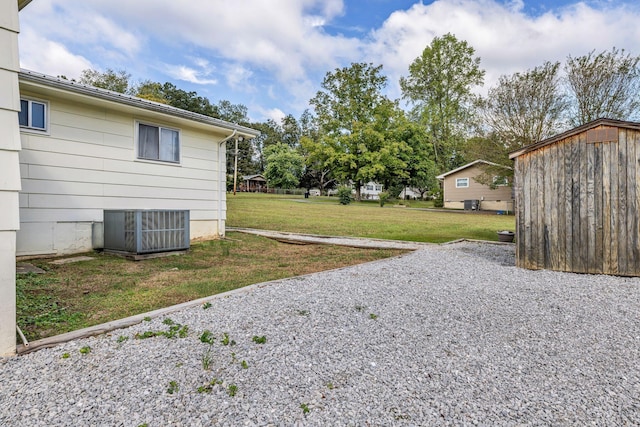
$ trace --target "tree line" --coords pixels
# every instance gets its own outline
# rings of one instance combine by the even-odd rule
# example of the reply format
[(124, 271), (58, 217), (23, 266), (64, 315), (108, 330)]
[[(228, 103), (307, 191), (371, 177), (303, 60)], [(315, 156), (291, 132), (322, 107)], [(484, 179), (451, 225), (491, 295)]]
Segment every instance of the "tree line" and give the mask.
[[(438, 192), (439, 186), (435, 176), (480, 158), (504, 166), (510, 166), (509, 152), (599, 118), (638, 120), (640, 101), (640, 57), (615, 48), (598, 53), (594, 51), (582, 56), (568, 56), (565, 62), (546, 62), (529, 70), (501, 76), (496, 84), (488, 89), (485, 96), (477, 95), (484, 82), (485, 72), (481, 67), (481, 60), (468, 42), (448, 34), (435, 38), (409, 66), (408, 74), (399, 81), (403, 98), (392, 100), (383, 94), (388, 81), (380, 64), (356, 63), (328, 72), (320, 84), (320, 89), (309, 102), (311, 107), (298, 118), (288, 114), (281, 121), (249, 122), (246, 106), (222, 100), (215, 104), (193, 92), (186, 92), (172, 84), (147, 81), (133, 86), (126, 71), (106, 71), (84, 70), (79, 82), (133, 95), (251, 127), (262, 132), (258, 138), (240, 143), (238, 155), (238, 175), (263, 173), (273, 188), (319, 187), (323, 192), (341, 183), (353, 184), (360, 199), (360, 187), (370, 181), (381, 183), (393, 198), (405, 187), (412, 187), (422, 195)], [(479, 181), (491, 185), (497, 177), (509, 179), (509, 169), (489, 166)]]

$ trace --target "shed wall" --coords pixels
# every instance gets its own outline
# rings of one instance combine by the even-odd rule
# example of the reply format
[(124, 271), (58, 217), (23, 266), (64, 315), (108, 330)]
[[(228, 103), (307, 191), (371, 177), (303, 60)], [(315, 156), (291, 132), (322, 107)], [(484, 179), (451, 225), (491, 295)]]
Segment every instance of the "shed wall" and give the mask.
[[(515, 163), (515, 189), (517, 208), (517, 244), (516, 263), (518, 267), (585, 273), (640, 276), (640, 246), (637, 204), (640, 193), (638, 182), (640, 178), (640, 132), (632, 129), (600, 127), (570, 137), (517, 157)], [(604, 128), (613, 129), (615, 132), (593, 132)]]

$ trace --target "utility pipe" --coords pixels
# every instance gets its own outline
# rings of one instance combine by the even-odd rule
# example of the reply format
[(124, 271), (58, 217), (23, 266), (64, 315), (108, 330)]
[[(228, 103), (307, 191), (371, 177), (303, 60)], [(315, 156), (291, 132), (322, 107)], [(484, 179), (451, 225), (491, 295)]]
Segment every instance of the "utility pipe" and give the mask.
[(16, 329), (22, 341), (25, 348), (29, 346), (29, 344), (26, 338), (21, 330), (17, 324), (16, 325)]
[[(231, 139), (235, 137), (238, 131), (235, 128), (232, 133), (219, 142), (219, 148), (218, 152), (219, 162), (219, 176), (220, 186), (219, 190), (218, 211), (218, 233), (219, 237), (223, 237), (222, 228), (221, 226), (222, 222), (222, 195), (226, 193), (226, 176), (225, 172), (226, 168), (226, 156), (223, 158), (221, 154), (221, 149), (222, 145)], [(223, 164), (225, 166), (223, 169)]]

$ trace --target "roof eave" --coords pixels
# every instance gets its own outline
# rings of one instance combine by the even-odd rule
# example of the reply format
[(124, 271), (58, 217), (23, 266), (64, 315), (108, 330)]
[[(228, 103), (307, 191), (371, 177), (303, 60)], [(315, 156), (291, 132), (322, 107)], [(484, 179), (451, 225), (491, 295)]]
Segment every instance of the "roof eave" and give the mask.
[(33, 72), (28, 70), (21, 69), (19, 76), (20, 80), (71, 92), (100, 99), (169, 115), (198, 122), (228, 130), (235, 131), (240, 135), (249, 138), (253, 138), (261, 134), (260, 132), (250, 128), (208, 116), (181, 109), (167, 105), (119, 93), (82, 84)]

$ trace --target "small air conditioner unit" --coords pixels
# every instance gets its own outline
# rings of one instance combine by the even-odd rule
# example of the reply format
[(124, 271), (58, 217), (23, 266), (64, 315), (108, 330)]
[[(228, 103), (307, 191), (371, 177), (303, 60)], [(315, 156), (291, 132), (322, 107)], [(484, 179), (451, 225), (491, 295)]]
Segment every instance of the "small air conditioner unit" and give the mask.
[(189, 221), (190, 217), (188, 210), (104, 210), (104, 249), (108, 251), (123, 252), (133, 254), (148, 254), (162, 252), (186, 250), (190, 247)]

